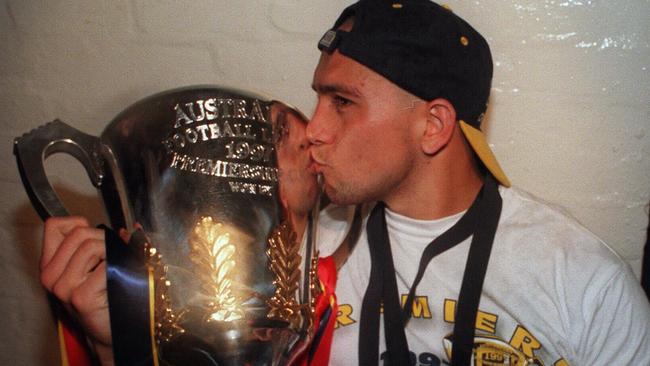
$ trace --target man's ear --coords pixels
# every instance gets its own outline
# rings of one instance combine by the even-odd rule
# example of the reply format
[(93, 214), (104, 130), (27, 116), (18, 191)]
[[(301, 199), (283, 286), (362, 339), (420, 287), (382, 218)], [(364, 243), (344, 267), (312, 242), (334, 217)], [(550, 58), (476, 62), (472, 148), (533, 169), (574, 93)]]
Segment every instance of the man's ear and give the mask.
[(428, 113), (426, 121), (426, 126), (422, 137), (421, 144), (422, 151), (428, 155), (434, 155), (448, 144), (453, 135), (456, 123), (456, 114), (455, 109), (451, 103), (445, 99), (439, 98), (427, 103)]

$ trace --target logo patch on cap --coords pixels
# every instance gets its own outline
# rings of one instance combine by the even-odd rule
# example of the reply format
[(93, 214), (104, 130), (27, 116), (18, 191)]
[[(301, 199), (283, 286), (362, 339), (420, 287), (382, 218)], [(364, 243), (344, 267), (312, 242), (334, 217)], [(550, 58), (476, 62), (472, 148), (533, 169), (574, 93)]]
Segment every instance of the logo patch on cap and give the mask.
[(319, 42), (317, 47), (321, 50), (325, 50), (330, 53), (336, 48), (337, 32), (334, 30), (328, 30), (322, 37)]

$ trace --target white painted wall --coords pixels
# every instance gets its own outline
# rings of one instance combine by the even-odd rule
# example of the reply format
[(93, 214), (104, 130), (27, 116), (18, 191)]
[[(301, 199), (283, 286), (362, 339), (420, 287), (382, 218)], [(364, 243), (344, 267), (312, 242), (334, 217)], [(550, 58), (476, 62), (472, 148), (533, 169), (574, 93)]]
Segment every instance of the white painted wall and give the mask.
[[(0, 285), (0, 365), (51, 365), (56, 363), (56, 342), (43, 291), (38, 283), (40, 224), (24, 193), (12, 156), (12, 138), (57, 117), (95, 136), (123, 108), (142, 97), (168, 88), (201, 83), (223, 84), (267, 92), (310, 113), (315, 99), (309, 87), (312, 71), (319, 56), (315, 44), (349, 0), (280, 0), (214, 1), (128, 0), (94, 1), (67, 0), (0, 0), (0, 212), (1, 218)], [(609, 1), (597, 0), (453, 0), (448, 5), (482, 32), (491, 44), (496, 67), (487, 131), (494, 149), (514, 184), (564, 207), (618, 251), (639, 273), (650, 199), (650, 29), (648, 0)], [(53, 157), (47, 166), (54, 182), (74, 213), (93, 214), (101, 207), (80, 166), (70, 158)]]

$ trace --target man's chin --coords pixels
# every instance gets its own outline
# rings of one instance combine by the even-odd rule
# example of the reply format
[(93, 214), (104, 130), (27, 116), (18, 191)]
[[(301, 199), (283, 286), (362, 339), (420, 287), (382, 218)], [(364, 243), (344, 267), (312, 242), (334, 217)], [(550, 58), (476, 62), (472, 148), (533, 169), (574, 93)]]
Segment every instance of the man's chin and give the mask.
[(331, 203), (333, 203), (337, 205), (341, 205), (340, 201), (340, 197), (337, 195), (337, 191), (325, 182), (323, 187), (323, 191)]
[(329, 185), (325, 181), (324, 191), (331, 203), (341, 206), (358, 204), (364, 202), (362, 198), (358, 197), (348, 190), (337, 189)]

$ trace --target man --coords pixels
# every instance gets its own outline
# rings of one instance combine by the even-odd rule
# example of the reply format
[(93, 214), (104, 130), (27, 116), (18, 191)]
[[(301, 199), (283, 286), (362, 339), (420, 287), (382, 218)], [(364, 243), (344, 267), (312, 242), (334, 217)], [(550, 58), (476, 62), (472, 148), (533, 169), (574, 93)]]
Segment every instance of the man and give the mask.
[(331, 364), (437, 365), (450, 362), (454, 365), (512, 365), (650, 365), (650, 309), (629, 267), (608, 247), (573, 220), (510, 185), (478, 129), (486, 107), (492, 75), (492, 62), (488, 45), (480, 34), (450, 11), (426, 0), (382, 1), (361, 1), (347, 8), (318, 44), (323, 53), (314, 75), (313, 86), (318, 95), (318, 105), (307, 129), (315, 171), (323, 175), (326, 194), (338, 206), (369, 203), (363, 214), (363, 231), (355, 246), (338, 247), (351, 214), (345, 207), (331, 207), (321, 220), (321, 254), (346, 252), (337, 277), (338, 321), (333, 340)]
[[(483, 37), (453, 13), (426, 0), (362, 1), (347, 9), (319, 44), (323, 52), (312, 83), (318, 95), (318, 105), (306, 132), (311, 143), (312, 169), (323, 175), (325, 192), (336, 205), (325, 210), (319, 227), (322, 255), (333, 253), (339, 259), (337, 294), (340, 306), (332, 348), (331, 364), (439, 365), (444, 362), (466, 366), (474, 356), (474, 365), (648, 365), (650, 308), (627, 265), (604, 244), (572, 220), (510, 186), (478, 129), (488, 98), (492, 73), (491, 55)], [(72, 237), (80, 238), (66, 226), (57, 231), (46, 225), (44, 257), (44, 282), (50, 290), (46, 267), (53, 266), (61, 274), (65, 265), (48, 264), (53, 252), (66, 252)], [(363, 228), (358, 240), (346, 240), (347, 226)], [(364, 208), (356, 213), (344, 206), (364, 203)], [(101, 310), (88, 315), (101, 320)]]

